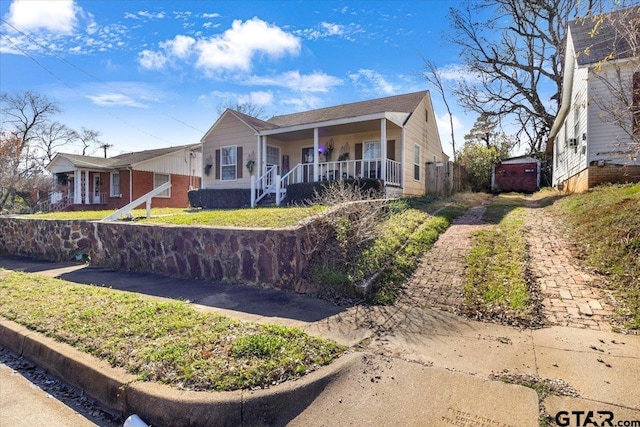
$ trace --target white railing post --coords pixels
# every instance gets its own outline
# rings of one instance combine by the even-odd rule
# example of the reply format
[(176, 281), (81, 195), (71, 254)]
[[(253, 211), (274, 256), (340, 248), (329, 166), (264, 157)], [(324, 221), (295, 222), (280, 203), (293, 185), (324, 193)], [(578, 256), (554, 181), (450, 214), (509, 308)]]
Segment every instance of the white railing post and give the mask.
[(275, 179), (275, 192), (276, 202), (276, 206), (280, 206), (281, 185), (280, 180), (281, 178), (279, 174), (276, 174)]
[(256, 191), (256, 177), (252, 175), (251, 178), (251, 206), (252, 208), (255, 207)]

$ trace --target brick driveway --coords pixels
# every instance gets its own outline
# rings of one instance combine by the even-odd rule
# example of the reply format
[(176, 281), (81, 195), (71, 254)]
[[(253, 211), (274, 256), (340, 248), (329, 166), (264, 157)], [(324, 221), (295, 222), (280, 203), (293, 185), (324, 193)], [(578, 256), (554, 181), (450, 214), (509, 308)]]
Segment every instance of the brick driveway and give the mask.
[[(600, 278), (582, 269), (570, 250), (570, 245), (562, 235), (562, 228), (549, 213), (533, 204), (529, 204), (526, 217), (527, 235), (530, 259), (529, 266), (531, 274), (543, 297), (543, 311), (547, 324), (607, 331), (612, 330), (608, 319), (612, 313), (609, 294), (598, 287)], [(401, 299), (400, 304), (420, 304), (447, 311), (455, 312), (463, 302), (463, 290), (465, 278), (465, 259), (471, 248), (473, 233), (486, 226), (482, 220), (486, 205), (472, 207), (463, 215), (457, 218), (453, 223), (424, 256), (416, 272), (408, 284), (406, 296)]]

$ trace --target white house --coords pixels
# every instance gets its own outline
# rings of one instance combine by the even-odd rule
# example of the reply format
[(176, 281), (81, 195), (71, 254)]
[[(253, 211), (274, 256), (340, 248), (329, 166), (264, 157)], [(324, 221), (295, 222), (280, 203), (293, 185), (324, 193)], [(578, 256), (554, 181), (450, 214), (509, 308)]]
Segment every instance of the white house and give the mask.
[(425, 177), (424, 166), (427, 161), (445, 162), (449, 159), (442, 149), (429, 91), (417, 92), (274, 117), (264, 121), (233, 110), (227, 109), (203, 137), (203, 174), (202, 189), (253, 189), (252, 193), (258, 197), (272, 192), (281, 195), (277, 203), (282, 199), (287, 186), (294, 183), (362, 177), (382, 179), (387, 194), (400, 195), (421, 195), (425, 193)]
[(637, 26), (640, 7), (606, 15), (604, 19), (592, 18), (570, 21), (567, 34), (561, 107), (551, 130), (547, 151), (553, 154), (553, 186), (569, 191), (584, 191), (600, 183), (640, 181), (640, 164), (638, 140), (640, 129), (640, 62), (636, 45), (628, 43), (618, 30), (618, 22), (632, 18)]

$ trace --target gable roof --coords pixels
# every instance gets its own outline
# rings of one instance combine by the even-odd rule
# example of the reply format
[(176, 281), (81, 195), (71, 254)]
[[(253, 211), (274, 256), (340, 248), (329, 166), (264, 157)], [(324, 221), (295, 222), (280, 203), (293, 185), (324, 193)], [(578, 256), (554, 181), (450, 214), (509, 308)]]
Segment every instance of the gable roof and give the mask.
[(384, 115), (391, 120), (401, 124), (409, 117), (429, 92), (423, 91), (368, 100), (284, 115), (275, 116), (265, 121), (231, 109), (225, 110), (201, 139), (203, 143), (226, 115), (231, 114), (258, 134), (274, 134), (287, 132), (295, 127), (311, 129), (315, 124), (344, 120), (349, 121), (355, 121), (359, 118), (371, 120), (373, 115)]
[[(620, 32), (619, 27), (624, 27), (626, 32), (632, 33), (628, 29), (629, 25), (639, 25), (640, 6), (593, 17), (588, 17), (575, 20), (569, 22), (569, 28), (572, 37), (576, 60), (579, 66), (594, 64), (604, 59), (612, 53), (615, 59), (621, 59), (630, 57), (634, 55), (634, 49), (629, 45), (629, 41)], [(637, 38), (640, 32), (638, 28), (635, 33)]]
[(77, 154), (65, 153), (57, 153), (47, 167), (48, 168), (60, 159), (64, 159), (71, 163), (76, 168), (81, 169), (108, 170), (125, 168), (159, 157), (183, 150), (194, 150), (200, 148), (201, 144), (192, 144), (188, 145), (168, 147), (121, 154), (117, 156), (106, 158), (94, 156), (85, 156)]
[(297, 113), (272, 117), (267, 121), (280, 127), (288, 127), (362, 116), (380, 113), (389, 112), (412, 113), (429, 91), (422, 91), (412, 93), (345, 104)]

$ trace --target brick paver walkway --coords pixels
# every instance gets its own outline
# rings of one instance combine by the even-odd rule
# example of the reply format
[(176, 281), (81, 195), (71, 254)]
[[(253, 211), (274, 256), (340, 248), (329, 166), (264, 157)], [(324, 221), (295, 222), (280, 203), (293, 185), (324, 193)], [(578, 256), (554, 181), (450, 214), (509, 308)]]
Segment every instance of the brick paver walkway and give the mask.
[(465, 259), (471, 248), (472, 234), (483, 227), (482, 219), (486, 206), (482, 205), (470, 209), (464, 214), (456, 219), (450, 227), (441, 235), (432, 248), (423, 257), (418, 268), (408, 284), (406, 296), (402, 298), (402, 303), (425, 305), (448, 311), (454, 311), (463, 302), (464, 274), (466, 264)]
[(544, 314), (549, 324), (608, 331), (612, 330), (608, 319), (612, 312), (612, 308), (608, 301), (611, 295), (597, 287), (599, 278), (583, 270), (571, 253), (569, 244), (563, 237), (562, 228), (552, 216), (534, 205), (529, 205), (527, 217), (528, 232), (527, 237), (529, 247), (531, 272), (543, 295)]

